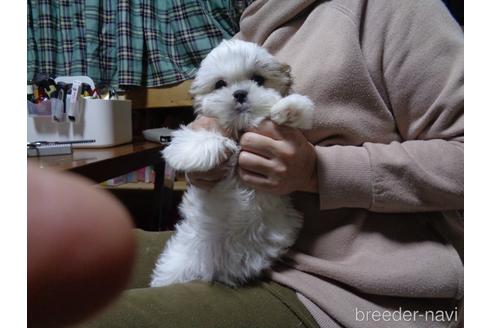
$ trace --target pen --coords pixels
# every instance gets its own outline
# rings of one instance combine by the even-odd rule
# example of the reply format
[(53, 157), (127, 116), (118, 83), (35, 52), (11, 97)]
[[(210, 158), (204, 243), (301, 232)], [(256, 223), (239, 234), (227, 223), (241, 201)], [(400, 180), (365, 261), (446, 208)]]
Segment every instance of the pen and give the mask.
[(75, 144), (88, 143), (92, 143), (96, 141), (95, 139), (87, 139), (89, 140), (85, 140), (67, 141), (37, 141), (28, 143), (27, 146), (31, 147), (35, 147), (43, 145), (63, 144)]

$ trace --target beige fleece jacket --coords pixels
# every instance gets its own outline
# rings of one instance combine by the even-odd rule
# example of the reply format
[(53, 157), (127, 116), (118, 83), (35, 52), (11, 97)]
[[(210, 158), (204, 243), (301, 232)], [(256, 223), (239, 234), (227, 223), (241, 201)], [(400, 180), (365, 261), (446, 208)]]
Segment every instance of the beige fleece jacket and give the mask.
[[(296, 243), (283, 263), (274, 268), (271, 278), (294, 289), (321, 325), (329, 327), (440, 327), (456, 325), (454, 312), (463, 299), (463, 225), (456, 211), (463, 209), (463, 33), (440, 0), (335, 0), (331, 1), (257, 0), (244, 11), (240, 24), (241, 31), (236, 37), (263, 45), (282, 61), (291, 64), (295, 91), (310, 96), (316, 106), (314, 129), (306, 133), (309, 141), (316, 145), (319, 194), (298, 193), (294, 195), (296, 206), (305, 213), (304, 226)], [(395, 317), (390, 321), (362, 319), (360, 311), (420, 311), (409, 322)], [(450, 320), (432, 320), (417, 315), (438, 309), (454, 315)]]

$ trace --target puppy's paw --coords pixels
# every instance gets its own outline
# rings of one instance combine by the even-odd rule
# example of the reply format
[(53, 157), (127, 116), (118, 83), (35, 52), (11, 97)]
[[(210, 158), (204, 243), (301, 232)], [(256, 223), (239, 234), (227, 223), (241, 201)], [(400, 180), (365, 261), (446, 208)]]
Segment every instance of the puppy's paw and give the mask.
[(182, 127), (181, 129), (174, 132), (172, 141), (162, 152), (164, 158), (169, 166), (178, 171), (193, 172), (202, 172), (207, 171), (217, 166), (233, 154), (239, 150), (238, 145), (233, 140), (223, 136), (219, 133), (214, 131), (196, 130), (186, 127)]
[(313, 121), (314, 105), (312, 101), (308, 97), (297, 94), (293, 94), (283, 98), (274, 105), (271, 110), (271, 120), (280, 125), (285, 125), (297, 128), (306, 129), (311, 129)]
[(193, 279), (188, 279), (183, 275), (178, 274), (171, 272), (167, 272), (159, 274), (155, 272), (154, 272), (151, 278), (151, 280), (149, 284), (149, 287), (162, 287), (180, 283), (184, 283), (192, 280)]
[(162, 287), (170, 285), (174, 283), (173, 281), (167, 279), (163, 279), (159, 277), (153, 277), (149, 285), (149, 287), (153, 287), (151, 288), (158, 287)]

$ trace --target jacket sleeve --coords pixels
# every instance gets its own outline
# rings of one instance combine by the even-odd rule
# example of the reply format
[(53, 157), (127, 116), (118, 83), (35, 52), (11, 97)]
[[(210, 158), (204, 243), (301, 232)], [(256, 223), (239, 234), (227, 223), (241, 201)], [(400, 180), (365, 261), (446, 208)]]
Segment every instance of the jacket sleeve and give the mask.
[(387, 33), (383, 39), (384, 55), (382, 59), (383, 77), (392, 112), (402, 141), (388, 144), (365, 143), (361, 146), (343, 146), (317, 147), (319, 188), (321, 209), (331, 209), (345, 207), (365, 208), (376, 212), (405, 212), (454, 210), (463, 208), (464, 131), (463, 72), (463, 32), (439, 0), (392, 1), (393, 9), (387, 23)]

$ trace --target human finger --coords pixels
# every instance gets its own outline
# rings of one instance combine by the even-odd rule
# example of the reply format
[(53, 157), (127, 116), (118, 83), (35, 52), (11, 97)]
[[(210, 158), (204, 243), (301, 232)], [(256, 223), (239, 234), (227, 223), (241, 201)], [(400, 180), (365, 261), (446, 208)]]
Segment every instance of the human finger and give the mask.
[(209, 117), (201, 115), (188, 125), (194, 130), (198, 130), (203, 129), (209, 131), (217, 131), (221, 133), (223, 135), (227, 137), (230, 137), (231, 135), (230, 131), (228, 131), (222, 128), (219, 123), (217, 119), (213, 117)]
[(247, 151), (241, 151), (239, 155), (238, 162), (238, 166), (243, 169), (252, 172), (260, 174), (266, 176), (270, 175), (274, 169), (275, 163), (271, 160), (266, 158)]
[(130, 275), (135, 253), (135, 243), (130, 214), (110, 193), (97, 188), (87, 180), (75, 175), (55, 173), (49, 170), (28, 167), (27, 203), (27, 245), (28, 323), (29, 327), (52, 327), (65, 326), (79, 321), (100, 309), (123, 290)]
[(240, 168), (238, 168), (238, 175), (243, 184), (251, 188), (263, 191), (270, 191), (272, 188), (272, 181), (267, 177), (257, 173)]
[(190, 179), (198, 180), (213, 181), (222, 179), (226, 175), (227, 171), (225, 168), (220, 167), (204, 172), (188, 172), (187, 175)]
[(253, 132), (270, 138), (276, 140), (283, 140), (287, 138), (290, 134), (294, 133), (297, 129), (291, 127), (278, 125), (274, 122), (270, 120), (264, 120), (257, 126), (259, 127), (254, 127), (247, 130), (249, 132)]
[(272, 158), (276, 156), (277, 141), (269, 137), (264, 136), (253, 132), (245, 132), (240, 139), (240, 143), (241, 149), (262, 156), (266, 158)]
[(204, 172), (188, 172), (186, 175), (189, 183), (201, 189), (211, 190), (219, 181), (225, 178), (231, 168), (229, 167), (229, 163), (226, 161), (217, 167), (211, 170)]

